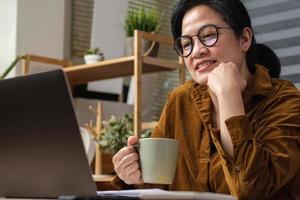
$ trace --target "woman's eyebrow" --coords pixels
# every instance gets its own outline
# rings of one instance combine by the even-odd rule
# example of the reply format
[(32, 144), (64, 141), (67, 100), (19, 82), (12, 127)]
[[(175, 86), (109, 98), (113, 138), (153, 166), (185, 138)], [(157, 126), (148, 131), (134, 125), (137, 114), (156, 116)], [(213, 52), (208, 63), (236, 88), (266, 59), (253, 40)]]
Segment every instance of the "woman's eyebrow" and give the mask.
[(198, 31), (194, 34), (183, 34), (182, 32), (181, 36), (189, 36), (198, 34), (199, 30), (206, 26), (211, 25), (218, 26), (220, 26), (212, 23), (207, 23), (202, 25), (196, 29)]

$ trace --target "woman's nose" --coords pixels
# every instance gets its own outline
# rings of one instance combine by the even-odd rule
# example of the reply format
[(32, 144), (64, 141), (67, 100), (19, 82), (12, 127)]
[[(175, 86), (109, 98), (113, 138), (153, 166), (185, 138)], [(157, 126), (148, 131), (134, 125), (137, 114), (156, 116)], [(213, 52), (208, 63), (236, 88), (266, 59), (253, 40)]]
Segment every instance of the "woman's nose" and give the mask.
[(202, 57), (207, 54), (208, 50), (208, 48), (201, 43), (198, 38), (195, 38), (194, 41), (194, 45), (193, 49), (192, 54), (191, 56), (196, 57)]

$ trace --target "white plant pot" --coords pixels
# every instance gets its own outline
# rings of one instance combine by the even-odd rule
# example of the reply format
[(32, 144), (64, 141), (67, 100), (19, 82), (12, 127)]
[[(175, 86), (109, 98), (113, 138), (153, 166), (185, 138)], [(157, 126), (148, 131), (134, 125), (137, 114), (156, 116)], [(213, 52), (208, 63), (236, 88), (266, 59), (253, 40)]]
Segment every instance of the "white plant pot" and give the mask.
[(84, 58), (86, 64), (89, 64), (96, 63), (103, 60), (104, 59), (103, 56), (94, 54), (90, 54), (92, 55), (85, 55)]
[[(157, 56), (158, 48), (159, 43), (154, 43), (156, 44), (152, 46), (152, 42), (147, 40), (142, 39), (142, 46), (143, 54), (147, 52), (149, 53), (150, 56), (155, 57)], [(134, 37), (129, 37), (125, 39), (123, 54), (125, 56), (132, 56), (134, 53)], [(151, 48), (151, 50), (149, 49)], [(147, 51), (149, 51), (150, 50), (150, 52)]]

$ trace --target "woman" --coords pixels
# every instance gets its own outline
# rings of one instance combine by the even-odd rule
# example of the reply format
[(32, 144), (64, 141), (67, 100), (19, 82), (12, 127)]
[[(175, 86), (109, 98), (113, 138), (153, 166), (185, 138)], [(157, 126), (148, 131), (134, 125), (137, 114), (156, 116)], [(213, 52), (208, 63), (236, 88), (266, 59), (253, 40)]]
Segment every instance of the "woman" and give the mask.
[[(243, 4), (238, 0), (181, 0), (176, 6), (172, 16), (172, 31), (175, 42), (175, 50), (182, 57), (193, 80), (187, 82), (173, 91), (169, 96), (158, 125), (154, 131), (152, 137), (160, 137), (175, 138), (180, 140), (180, 154), (175, 179), (168, 189), (177, 190), (209, 191), (220, 193), (229, 193), (240, 199), (300, 199), (300, 136), (300, 92), (289, 82), (270, 77), (267, 68), (273, 72), (273, 68), (270, 64), (276, 63), (276, 55), (269, 49), (266, 57), (271, 60), (259, 60), (260, 56), (256, 56), (258, 46), (255, 42), (249, 16)], [(131, 145), (137, 142), (137, 138), (131, 137), (128, 141), (128, 146), (122, 149), (114, 156), (113, 161), (118, 177), (114, 180), (114, 184), (120, 187), (131, 187), (143, 184), (138, 162), (138, 155)], [(278, 76), (280, 71), (278, 65), (273, 76)]]

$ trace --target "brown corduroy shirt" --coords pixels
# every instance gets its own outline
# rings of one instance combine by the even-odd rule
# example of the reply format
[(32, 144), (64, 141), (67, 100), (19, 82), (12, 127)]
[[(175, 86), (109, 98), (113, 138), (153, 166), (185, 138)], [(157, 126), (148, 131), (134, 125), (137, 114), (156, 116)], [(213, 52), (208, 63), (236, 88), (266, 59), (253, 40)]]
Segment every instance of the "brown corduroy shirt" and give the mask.
[[(175, 138), (180, 140), (180, 152), (176, 174), (173, 183), (167, 189), (174, 190), (197, 191), (206, 191), (231, 194), (239, 199), (260, 199), (283, 200), (300, 199), (300, 97), (300, 93), (291, 82), (275, 79), (271, 79), (264, 67), (257, 66), (254, 76), (248, 81), (247, 86), (243, 93), (243, 99), (247, 115), (230, 117), (225, 122), (233, 143), (233, 157), (229, 156), (223, 149), (220, 140), (220, 132), (212, 128), (212, 101), (206, 86), (201, 86), (193, 81), (189, 81), (175, 89), (169, 96), (158, 125), (153, 132), (152, 137), (158, 137)], [(117, 177), (112, 182), (120, 189), (131, 188)], [(148, 183), (145, 187), (149, 187)]]

